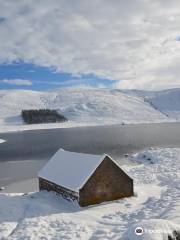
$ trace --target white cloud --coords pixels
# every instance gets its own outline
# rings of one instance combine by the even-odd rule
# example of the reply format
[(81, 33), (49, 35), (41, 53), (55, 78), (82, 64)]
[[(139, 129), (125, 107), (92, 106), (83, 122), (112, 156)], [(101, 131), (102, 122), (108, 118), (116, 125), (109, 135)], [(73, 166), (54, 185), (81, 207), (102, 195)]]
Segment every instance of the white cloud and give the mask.
[(23, 79), (2, 79), (4, 80), (0, 80), (0, 83), (3, 83), (11, 85), (15, 85), (22, 86), (20, 85), (25, 86), (29, 86), (33, 85), (32, 81)]
[(180, 19), (180, 0), (128, 0), (124, 1), (110, 0), (75, 0), (31, 0), (27, 1), (21, 0), (16, 1), (6, 0), (0, 0), (0, 37), (0, 63), (9, 62), (21, 59), (27, 62), (32, 62), (44, 66), (54, 67), (59, 71), (73, 73), (74, 75), (89, 74), (94, 74), (100, 77), (117, 80), (115, 87), (138, 88), (155, 89), (180, 86), (180, 69), (177, 64), (180, 63), (180, 42), (176, 40), (180, 33), (179, 25)]

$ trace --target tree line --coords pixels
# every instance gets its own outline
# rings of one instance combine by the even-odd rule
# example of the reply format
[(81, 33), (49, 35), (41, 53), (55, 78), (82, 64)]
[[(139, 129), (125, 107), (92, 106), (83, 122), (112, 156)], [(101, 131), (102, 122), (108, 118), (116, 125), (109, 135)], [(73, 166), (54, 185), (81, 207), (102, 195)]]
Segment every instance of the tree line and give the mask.
[(49, 123), (64, 122), (68, 120), (66, 117), (61, 114), (56, 111), (58, 110), (42, 109), (32, 109), (30, 110), (22, 110), (21, 114), (23, 119), (25, 123), (30, 124), (45, 123)]

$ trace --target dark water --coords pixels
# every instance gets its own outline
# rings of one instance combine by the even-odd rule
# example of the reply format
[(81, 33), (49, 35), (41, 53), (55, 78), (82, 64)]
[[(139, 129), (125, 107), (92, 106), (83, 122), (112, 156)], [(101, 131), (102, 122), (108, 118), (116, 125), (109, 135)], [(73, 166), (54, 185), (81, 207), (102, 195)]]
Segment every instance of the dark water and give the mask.
[(148, 147), (180, 147), (180, 123), (161, 123), (157, 124), (144, 124), (124, 125), (102, 126), (84, 127), (61, 129), (34, 130), (18, 132), (0, 133), (0, 139), (6, 140), (7, 142), (0, 144), (0, 186), (11, 183), (18, 180), (37, 176), (37, 172), (60, 147), (72, 151), (97, 154), (106, 153), (112, 154), (115, 159), (122, 159), (124, 154), (138, 151)]

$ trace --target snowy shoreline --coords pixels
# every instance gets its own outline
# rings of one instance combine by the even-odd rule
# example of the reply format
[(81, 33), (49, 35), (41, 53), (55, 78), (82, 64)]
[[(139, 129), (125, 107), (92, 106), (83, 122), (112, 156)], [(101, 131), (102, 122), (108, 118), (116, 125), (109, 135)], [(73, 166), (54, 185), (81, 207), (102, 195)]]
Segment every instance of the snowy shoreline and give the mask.
[(84, 127), (82, 128), (95, 127), (106, 127), (116, 126), (118, 127), (142, 125), (163, 124), (168, 124), (170, 123), (175, 124), (179, 124), (180, 122), (180, 121), (176, 121), (170, 120), (168, 121), (163, 121), (165, 122), (160, 121), (154, 122), (135, 122), (117, 123), (105, 123), (101, 124), (91, 123), (87, 124), (79, 123), (80, 124), (74, 123), (64, 123), (59, 126), (55, 123), (56, 124), (34, 124), (30, 125), (12, 126), (4, 127), (2, 130), (0, 127), (0, 135), (1, 133), (20, 132), (24, 131), (43, 130), (59, 129), (70, 128), (79, 128)]
[(29, 179), (24, 179), (20, 181), (15, 182), (4, 186), (2, 190), (1, 189), (0, 193), (25, 193), (34, 192), (39, 190), (38, 183), (38, 178), (31, 178)]
[(136, 226), (144, 228), (144, 233), (141, 239), (148, 240), (160, 240), (167, 239), (168, 236), (173, 237), (175, 233), (179, 234), (180, 216), (180, 173), (180, 164), (179, 160), (180, 154), (180, 148), (162, 148), (158, 149), (154, 148), (134, 154), (128, 158), (138, 164), (132, 165), (124, 165), (123, 168), (134, 180), (135, 190), (135, 196), (133, 197), (105, 203), (85, 208), (80, 208), (77, 204), (73, 204), (63, 199), (52, 193), (42, 192), (30, 193), (26, 195), (22, 194), (14, 194), (0, 193), (0, 207), (1, 211), (0, 218), (1, 223), (0, 228), (0, 238), (7, 238), (13, 232), (10, 239), (22, 239), (20, 238), (38, 239), (42, 238), (46, 235), (46, 239), (64, 239), (66, 238), (75, 240), (104, 239), (113, 239), (134, 240), (139, 239), (134, 233)]

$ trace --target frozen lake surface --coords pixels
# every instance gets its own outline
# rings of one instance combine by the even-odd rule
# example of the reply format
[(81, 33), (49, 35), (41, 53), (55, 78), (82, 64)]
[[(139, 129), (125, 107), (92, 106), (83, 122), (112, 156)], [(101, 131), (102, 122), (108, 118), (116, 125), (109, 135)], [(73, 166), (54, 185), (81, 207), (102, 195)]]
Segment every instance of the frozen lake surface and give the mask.
[(180, 123), (154, 123), (152, 124), (137, 124), (123, 125), (101, 126), (82, 127), (58, 129), (31, 130), (27, 131), (0, 133), (0, 139), (4, 139), (6, 142), (0, 144), (0, 186), (12, 184), (15, 182), (37, 177), (37, 173), (40, 169), (60, 147), (72, 151), (96, 154), (109, 153), (121, 164), (131, 164), (128, 160), (124, 158), (124, 154), (131, 153), (150, 147), (180, 147)]

